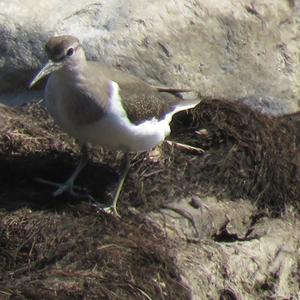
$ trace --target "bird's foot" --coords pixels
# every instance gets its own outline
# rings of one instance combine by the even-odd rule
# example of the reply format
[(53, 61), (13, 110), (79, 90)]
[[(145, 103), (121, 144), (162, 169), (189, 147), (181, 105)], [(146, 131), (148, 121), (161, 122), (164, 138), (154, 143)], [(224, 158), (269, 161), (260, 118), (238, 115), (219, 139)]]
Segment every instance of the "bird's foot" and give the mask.
[(73, 185), (73, 182), (69, 181), (65, 181), (67, 182), (61, 184), (56, 182), (50, 181), (40, 178), (36, 178), (36, 181), (47, 185), (52, 186), (57, 188), (55, 192), (52, 195), (55, 197), (60, 195), (66, 192), (73, 196), (77, 198), (81, 198), (86, 197), (92, 202), (93, 202), (92, 206), (99, 212), (103, 212), (114, 215), (115, 216), (119, 218), (121, 217), (117, 210), (116, 204), (117, 204), (118, 193), (115, 195), (113, 203), (111, 205), (107, 206), (100, 205), (88, 192), (86, 189), (78, 186)]
[(119, 214), (115, 205), (111, 205), (106, 207), (105, 208), (104, 206), (103, 211), (109, 214), (113, 214), (115, 216), (119, 218), (121, 218), (120, 214)]
[(35, 180), (41, 183), (55, 187), (57, 187), (56, 191), (52, 194), (55, 197), (60, 195), (66, 192), (75, 197), (80, 198), (86, 196), (90, 196), (85, 188), (73, 185), (73, 183), (68, 181), (64, 183), (58, 183), (46, 180), (41, 178), (38, 178)]
[(117, 210), (116, 206), (112, 204), (113, 205), (103, 207), (102, 205), (99, 205), (99, 203), (95, 204), (94, 202), (93, 206), (98, 212), (102, 212), (113, 215), (114, 216), (118, 218), (122, 218), (121, 217)]

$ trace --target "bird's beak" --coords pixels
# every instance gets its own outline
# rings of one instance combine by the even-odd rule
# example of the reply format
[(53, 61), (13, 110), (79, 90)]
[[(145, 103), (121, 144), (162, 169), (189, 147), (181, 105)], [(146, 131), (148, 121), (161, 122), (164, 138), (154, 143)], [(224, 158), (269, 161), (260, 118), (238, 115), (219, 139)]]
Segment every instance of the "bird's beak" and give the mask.
[(42, 68), (29, 84), (29, 88), (31, 88), (41, 79), (51, 73), (61, 68), (62, 67), (62, 63), (52, 62), (54, 61), (49, 60), (46, 65)]

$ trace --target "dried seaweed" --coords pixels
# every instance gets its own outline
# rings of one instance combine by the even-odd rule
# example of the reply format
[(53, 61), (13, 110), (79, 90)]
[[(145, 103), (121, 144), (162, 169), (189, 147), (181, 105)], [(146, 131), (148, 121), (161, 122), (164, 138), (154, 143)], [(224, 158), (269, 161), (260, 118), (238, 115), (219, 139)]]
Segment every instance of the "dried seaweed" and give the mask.
[[(175, 138), (206, 150), (206, 154), (200, 158), (191, 170), (202, 184), (206, 182), (214, 186), (217, 190), (230, 194), (231, 197), (238, 198), (242, 197), (253, 201), (261, 208), (267, 208), (272, 212), (276, 214), (283, 210), (288, 202), (299, 208), (300, 187), (299, 182), (299, 159), (297, 114), (292, 118), (288, 116), (272, 117), (260, 113), (241, 103), (217, 99), (205, 99), (194, 112), (194, 119), (182, 115), (174, 126), (180, 129), (183, 123), (194, 129), (179, 135), (175, 134)], [(200, 129), (207, 130), (207, 135), (200, 138), (194, 132)]]
[(78, 214), (78, 210), (64, 214), (56, 214), (40, 211), (33, 212), (27, 209), (19, 210), (13, 213), (1, 213), (0, 230), (1, 234), (0, 239), (0, 280), (1, 284), (0, 293), (6, 293), (11, 297), (22, 296), (27, 299), (145, 299), (145, 295), (153, 299), (184, 299), (188, 297), (189, 290), (183, 286), (171, 254), (171, 245), (167, 243), (160, 230), (145, 220), (133, 214), (130, 219), (120, 220), (105, 214), (98, 214), (87, 205), (83, 205)]
[[(298, 209), (300, 192), (298, 147), (299, 143), (299, 119), (297, 114), (279, 117), (270, 117), (255, 111), (243, 104), (219, 99), (204, 99), (192, 113), (181, 112), (173, 119), (171, 139), (175, 144), (164, 143), (153, 153), (131, 154), (132, 166), (118, 205), (123, 218), (119, 220), (96, 211), (86, 199), (75, 199), (66, 195), (55, 198), (51, 195), (52, 188), (35, 182), (36, 177), (59, 181), (66, 180), (80, 158), (76, 144), (55, 126), (41, 105), (35, 104), (18, 111), (0, 106), (0, 183), (0, 295), (13, 299), (189, 299), (189, 290), (182, 284), (170, 243), (158, 228), (142, 217), (131, 213), (129, 207), (133, 206), (141, 212), (153, 211), (171, 202), (195, 195), (208, 193), (248, 199), (256, 203), (259, 208), (268, 210), (275, 215), (284, 210), (287, 204), (292, 204)], [(77, 184), (86, 187), (96, 200), (103, 203), (111, 200), (110, 193), (118, 179), (119, 154), (99, 148), (91, 149), (91, 160), (78, 179)], [(189, 147), (177, 147), (182, 143), (205, 151), (195, 151)]]

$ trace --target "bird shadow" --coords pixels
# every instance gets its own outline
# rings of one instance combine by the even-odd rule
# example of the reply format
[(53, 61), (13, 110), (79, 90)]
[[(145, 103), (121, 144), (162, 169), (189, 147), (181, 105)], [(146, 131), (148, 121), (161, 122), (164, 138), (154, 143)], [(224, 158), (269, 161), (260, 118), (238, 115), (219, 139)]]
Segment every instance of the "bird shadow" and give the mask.
[[(73, 172), (79, 160), (78, 156), (68, 152), (63, 152), (51, 151), (49, 152), (37, 152), (14, 155), (0, 155), (0, 209), (11, 211), (26, 207), (35, 210), (63, 210), (68, 204), (76, 204), (83, 201), (87, 201), (89, 197), (76, 197), (72, 196), (67, 193), (54, 197), (53, 193), (57, 187), (44, 184), (37, 181), (37, 177), (58, 183), (63, 183)], [(118, 173), (112, 168), (107, 165), (97, 162), (91, 161), (82, 171), (76, 180), (75, 184), (87, 190), (97, 202), (107, 204), (110, 200), (109, 194), (114, 186), (118, 179)]]

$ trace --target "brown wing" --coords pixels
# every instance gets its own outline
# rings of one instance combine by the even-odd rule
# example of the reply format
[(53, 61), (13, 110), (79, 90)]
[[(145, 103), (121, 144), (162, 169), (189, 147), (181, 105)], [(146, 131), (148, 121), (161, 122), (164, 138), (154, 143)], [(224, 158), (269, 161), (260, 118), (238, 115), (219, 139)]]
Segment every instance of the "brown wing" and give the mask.
[(109, 90), (107, 89), (111, 80), (115, 81), (119, 85), (122, 104), (130, 121), (135, 124), (139, 124), (146, 120), (150, 120), (153, 118), (162, 119), (169, 112), (181, 106), (185, 109), (191, 104), (193, 105), (200, 100), (186, 101), (180, 93), (188, 92), (191, 90), (183, 89), (178, 89), (166, 87), (155, 87), (150, 85), (133, 75), (102, 65), (97, 62), (89, 62), (88, 67), (86, 70), (86, 75), (89, 79), (89, 84), (88, 88), (83, 87), (83, 92), (89, 99), (86, 103), (90, 102), (94, 105), (89, 105), (89, 109), (93, 107), (95, 116), (99, 113), (105, 113), (109, 104)]
[(173, 95), (165, 93), (161, 93), (146, 84), (138, 84), (135, 82), (130, 83), (119, 83), (120, 89), (120, 96), (121, 96), (123, 105), (127, 113), (129, 120), (135, 124), (138, 124), (146, 120), (151, 120), (149, 119), (155, 118), (159, 120), (165, 117), (167, 113), (173, 110), (180, 100), (180, 99)]
[(161, 119), (169, 112), (175, 108), (175, 106), (182, 100), (178, 96), (173, 94), (175, 90), (174, 88), (170, 94), (169, 88), (166, 91), (162, 88), (162, 92), (136, 77), (127, 73), (115, 69), (111, 69), (103, 66), (101, 69), (105, 77), (117, 82), (120, 88), (120, 94), (123, 106), (127, 113), (127, 115), (130, 121), (135, 124), (139, 124), (145, 120), (149, 120), (153, 118)]

